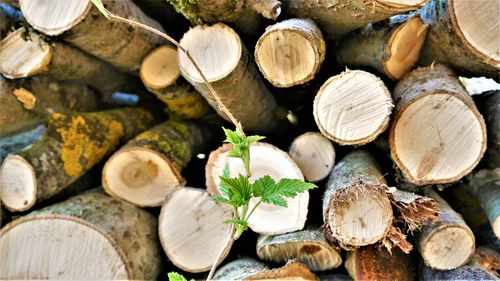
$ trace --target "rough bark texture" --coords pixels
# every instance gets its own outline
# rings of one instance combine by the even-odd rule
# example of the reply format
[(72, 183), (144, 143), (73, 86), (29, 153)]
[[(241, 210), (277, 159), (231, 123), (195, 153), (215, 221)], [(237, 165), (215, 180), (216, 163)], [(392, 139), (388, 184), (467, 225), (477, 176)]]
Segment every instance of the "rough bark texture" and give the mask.
[(9, 81), (0, 76), (0, 102), (2, 109), (0, 112), (0, 136), (1, 138), (15, 134), (33, 128), (37, 125), (46, 122), (47, 118), (42, 115), (38, 115), (25, 109), (21, 103), (16, 98), (13, 93), (15, 89), (23, 88), (33, 93), (37, 98), (46, 102), (52, 105), (57, 105), (72, 110), (85, 112), (97, 109), (97, 98), (95, 92), (86, 86), (75, 84), (59, 82), (44, 78), (40, 79), (20, 80)]
[[(210, 81), (212, 86), (228, 109), (242, 124), (245, 129), (258, 132), (269, 132), (276, 129), (278, 124), (275, 114), (276, 102), (273, 96), (264, 84), (258, 73), (255, 63), (252, 61), (251, 56), (237, 35), (231, 28), (223, 24), (219, 23), (212, 26), (201, 26), (193, 28), (190, 32), (203, 32), (203, 29), (225, 29), (234, 34), (241, 45), (241, 51), (240, 60), (235, 68), (223, 78), (215, 81)], [(219, 106), (203, 81), (197, 80), (191, 78), (192, 73), (186, 73), (182, 66), (184, 59), (180, 58), (179, 61), (181, 71), (183, 75), (203, 96), (219, 115), (228, 120), (230, 119), (220, 110)], [(189, 46), (183, 45), (183, 40), (181, 40), (181, 45), (189, 50)], [(179, 56), (184, 56), (180, 51)]]
[[(343, 40), (339, 42), (335, 49), (337, 61), (342, 65), (361, 66), (368, 66), (376, 69), (393, 80), (397, 80), (410, 70), (418, 60), (419, 54), (426, 35), (428, 26), (424, 24), (418, 15), (410, 17), (398, 15), (380, 23), (370, 24), (363, 28), (348, 34)], [(412, 43), (415, 37), (420, 41), (410, 47), (402, 43), (399, 49), (393, 50), (393, 45), (398, 37), (402, 40), (407, 40)], [(399, 71), (394, 70), (391, 64), (395, 58), (397, 63), (405, 66)], [(405, 30), (405, 25), (418, 25), (418, 29), (411, 29)], [(413, 37), (407, 39), (403, 37)]]
[[(325, 223), (324, 229), (326, 237), (333, 241), (338, 242), (343, 248), (350, 249), (361, 246), (375, 243), (382, 239), (389, 234), (393, 218), (392, 209), (388, 198), (386, 194), (387, 186), (384, 178), (377, 163), (367, 152), (361, 151), (356, 151), (349, 154), (340, 161), (334, 168), (329, 178), (323, 198), (323, 219)], [(371, 237), (368, 241), (360, 241), (355, 237), (343, 237), (343, 235), (337, 232), (337, 228), (344, 222), (338, 221), (331, 217), (332, 211), (340, 215), (348, 209), (350, 203), (356, 201), (359, 195), (365, 194), (372, 198), (376, 198), (380, 203), (380, 208), (386, 213), (387, 217), (384, 222), (385, 229), (383, 235)]]
[[(463, 37), (459, 28), (456, 23), (452, 18), (456, 16), (452, 12), (450, 8), (451, 0), (433, 0), (423, 7), (419, 12), (423, 21), (430, 26), (427, 39), (422, 50), (420, 61), (420, 65), (427, 65), (435, 61), (441, 63), (448, 64), (461, 73), (470, 74), (481, 76), (483, 75), (498, 79), (500, 64), (490, 59), (480, 57), (474, 53), (472, 48)], [(495, 9), (495, 7), (490, 8)]]
[(465, 265), (452, 270), (445, 270), (445, 271), (433, 269), (423, 264), (422, 263), (421, 268), (419, 275), (420, 280), (424, 281), (445, 280), (484, 280), (498, 280), (498, 278), (493, 275), (485, 269), (476, 265)]
[(252, 275), (243, 280), (305, 280), (319, 280), (319, 278), (314, 274), (303, 264), (295, 260), (290, 260), (285, 266), (267, 271), (263, 271)]
[[(32, 10), (26, 11), (30, 0), (20, 0), (21, 9), (25, 15), (28, 22), (36, 29), (49, 35), (57, 35), (62, 34), (62, 38), (66, 41), (88, 53), (102, 59), (123, 70), (133, 72), (138, 70), (142, 60), (150, 50), (159, 45), (164, 40), (157, 35), (145, 30), (132, 27), (127, 24), (114, 22), (108, 19), (89, 1), (86, 10), (78, 19), (70, 25), (63, 28), (53, 29), (33, 20), (34, 15), (37, 11)], [(125, 18), (133, 19), (161, 31), (165, 30), (156, 22), (148, 17), (130, 0), (105, 0), (104, 5), (110, 12)], [(46, 17), (55, 17), (54, 13), (59, 12), (55, 9), (52, 11), (47, 11)], [(64, 9), (65, 5), (62, 1), (60, 9)]]
[(491, 246), (487, 245), (489, 246), (484, 246), (477, 248), (472, 260), (471, 264), (479, 266), (487, 270), (498, 278), (500, 278), (500, 254), (497, 249), (498, 247)]
[(476, 197), (485, 213), (487, 214), (490, 224), (497, 238), (500, 239), (500, 167), (492, 170), (482, 170), (477, 172), (470, 177), (468, 187), (469, 191)]
[(330, 245), (319, 228), (311, 228), (305, 230), (275, 236), (261, 235), (257, 242), (257, 254), (260, 259), (280, 263), (285, 263), (291, 259), (295, 259), (303, 263), (313, 271), (323, 271), (332, 269), (341, 265), (342, 260), (338, 251)]
[[(486, 127), (483, 118), (477, 109), (472, 99), (450, 68), (440, 64), (433, 65), (416, 69), (408, 74), (400, 80), (393, 91), (393, 99), (395, 103), (395, 113), (390, 132), (390, 140), (391, 156), (394, 161), (403, 174), (406, 180), (413, 184), (419, 185), (454, 182), (471, 172), (481, 159), (486, 149)], [(418, 170), (412, 174), (398, 156), (395, 141), (395, 132), (397, 124), (406, 109), (415, 102), (422, 98), (429, 96), (440, 94), (449, 95), (445, 102), (449, 100), (453, 97), (461, 101), (472, 113), (479, 123), (481, 134), (481, 148), (477, 155), (472, 155), (477, 159), (463, 170), (457, 171), (455, 176), (447, 178), (426, 179), (427, 172), (434, 168), (436, 154), (442, 150), (441, 144), (433, 153), (428, 155), (428, 159), (427, 163), (420, 163)], [(442, 139), (438, 129), (436, 137)], [(437, 110), (441, 108), (438, 105), (432, 109)]]
[(485, 164), (491, 169), (500, 168), (500, 91), (496, 90), (496, 91), (485, 92), (480, 95), (475, 95), (474, 100), (479, 110), (483, 116), (485, 120), (487, 128), (488, 140), (487, 148), (484, 159), (485, 159)]
[[(305, 83), (313, 79), (325, 58), (326, 46), (321, 31), (314, 22), (308, 19), (288, 19), (267, 27), (265, 33), (261, 35), (255, 47), (255, 60), (261, 72), (270, 83), (277, 87), (289, 87)], [(296, 76), (298, 71), (303, 68), (309, 62), (305, 60), (313, 60), (314, 63), (311, 69), (307, 69), (308, 73), (302, 77)], [(292, 42), (292, 39), (287, 39), (287, 36), (301, 36), (307, 42), (301, 41)], [(314, 56), (305, 56), (312, 49)], [(279, 41), (281, 37), (282, 42), (287, 42), (282, 45), (274, 41)], [(276, 47), (271, 54), (267, 54), (271, 48)], [(289, 80), (290, 75), (298, 80)], [(279, 61), (283, 64), (276, 65)], [(269, 44), (264, 48), (264, 44)], [(274, 61), (269, 59), (274, 57)], [(266, 39), (270, 37), (274, 39)]]
[[(124, 259), (128, 279), (143, 280), (156, 278), (160, 270), (161, 260), (157, 235), (157, 221), (154, 216), (128, 203), (107, 196), (100, 190), (92, 190), (59, 203), (33, 212), (15, 221), (2, 229), (1, 234), (3, 235), (10, 230), (23, 223), (29, 223), (38, 219), (71, 220), (88, 225), (102, 233), (102, 235), (114, 241), (116, 249)], [(56, 228), (53, 235), (57, 235)]]
[(269, 267), (262, 263), (254, 259), (250, 258), (243, 258), (230, 262), (220, 268), (215, 272), (213, 280), (219, 280), (223, 281), (228, 280), (243, 280), (250, 276), (263, 271), (269, 270)]
[[(437, 193), (431, 190), (426, 194), (437, 202), (439, 209), (439, 221), (425, 225), (417, 237), (416, 245), (424, 261), (429, 266), (441, 270), (449, 270), (461, 266), (466, 263), (474, 252), (475, 246), (475, 240), (474, 235), (461, 216), (450, 207), (447, 202), (442, 199)], [(455, 248), (447, 246), (456, 241), (460, 243), (465, 243), (463, 237), (454, 237), (466, 235), (470, 244), (459, 245), (467, 249), (467, 254), (463, 253), (458, 254), (454, 252)], [(443, 233), (449, 229), (460, 229), (464, 231), (459, 233), (455, 230), (455, 232), (451, 233), (447, 239), (435, 240), (433, 236)], [(435, 260), (429, 260), (429, 255), (433, 255)], [(457, 267), (456, 263), (461, 263)], [(450, 259), (456, 258), (457, 260), (451, 260)], [(434, 245), (428, 245), (432, 242)], [(449, 244), (443, 246), (443, 243)], [(440, 263), (438, 266), (436, 262)], [(437, 258), (439, 255), (441, 258)]]
[(31, 130), (24, 132), (8, 137), (0, 139), (0, 165), (8, 154), (15, 153), (34, 143), (38, 141), (45, 135), (47, 128), (43, 125), (39, 125)]
[(19, 153), (7, 156), (4, 165), (10, 157), (22, 158), (29, 163), (35, 175), (36, 200), (32, 202), (26, 202), (25, 206), (16, 211), (28, 210), (36, 203), (49, 198), (64, 189), (116, 148), (119, 144), (131, 138), (135, 135), (151, 126), (153, 119), (150, 113), (140, 108), (124, 108), (112, 110), (88, 113), (53, 113), (49, 120), (47, 134), (42, 140), (34, 144), (30, 148)]
[(403, 253), (400, 249), (396, 249), (391, 253), (376, 246), (366, 246), (347, 253), (347, 256), (345, 266), (351, 277), (355, 280), (387, 280), (410, 281), (414, 280), (416, 267), (414, 258), (412, 255)]
[(398, 4), (390, 5), (390, 3), (383, 3), (386, 1), (364, 0), (338, 1), (338, 0), (317, 1), (295, 0), (289, 0), (285, 2), (285, 10), (294, 17), (309, 18), (316, 22), (324, 33), (327, 39), (337, 39), (349, 32), (362, 27), (369, 23), (377, 22), (388, 18), (393, 15), (417, 9), (425, 4), (425, 0), (416, 5)]

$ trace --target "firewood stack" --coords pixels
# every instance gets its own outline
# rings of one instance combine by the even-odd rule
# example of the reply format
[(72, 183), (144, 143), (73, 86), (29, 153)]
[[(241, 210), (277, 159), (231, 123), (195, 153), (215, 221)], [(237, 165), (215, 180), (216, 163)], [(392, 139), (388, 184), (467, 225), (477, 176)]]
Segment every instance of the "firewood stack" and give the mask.
[[(181, 45), (171, 44), (156, 33), (107, 18), (90, 0), (0, 0), (0, 227), (0, 279), (166, 279), (169, 272), (179, 272), (188, 278), (205, 279), (213, 264), (218, 264), (215, 280), (497, 280), (500, 276), (500, 85), (472, 97), (459, 80), (459, 76), (500, 79), (500, 2), (496, 0), (353, 0), (349, 1), (263, 0), (103, 0), (104, 7), (112, 13), (136, 21), (173, 36)], [(249, 231), (233, 244), (228, 220), (233, 219), (231, 208), (210, 198), (221, 194), (220, 179), (228, 166), (231, 177), (246, 172), (240, 160), (229, 157), (230, 145), (223, 143), (222, 126), (233, 127), (221, 101), (247, 131), (268, 137), (251, 146), (250, 183), (267, 174), (276, 181), (285, 178), (315, 182), (319, 188), (288, 199), (286, 208), (262, 203), (248, 221)], [(220, 101), (212, 95), (211, 88), (219, 95)]]

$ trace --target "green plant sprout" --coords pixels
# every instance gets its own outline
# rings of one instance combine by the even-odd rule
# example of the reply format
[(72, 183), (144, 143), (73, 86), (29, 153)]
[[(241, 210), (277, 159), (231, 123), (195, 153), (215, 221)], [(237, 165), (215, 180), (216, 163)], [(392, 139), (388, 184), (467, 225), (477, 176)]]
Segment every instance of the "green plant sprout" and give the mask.
[[(219, 203), (230, 205), (233, 209), (233, 219), (225, 222), (231, 225), (231, 236), (226, 245), (219, 254), (210, 271), (207, 280), (211, 280), (217, 266), (222, 261), (220, 260), (225, 248), (228, 247), (230, 240), (237, 240), (244, 231), (248, 230), (248, 221), (255, 210), (262, 202), (283, 207), (288, 207), (285, 197), (292, 198), (317, 186), (297, 179), (282, 179), (277, 183), (268, 175), (262, 177), (250, 183), (249, 178), (251, 177), (250, 162), (250, 150), (251, 144), (264, 139), (265, 137), (256, 135), (252, 136), (246, 136), (240, 123), (228, 109), (224, 104), (204, 75), (199, 66), (187, 50), (171, 37), (157, 30), (139, 22), (121, 17), (113, 14), (107, 10), (101, 0), (91, 0), (100, 12), (109, 19), (116, 21), (121, 22), (149, 31), (158, 35), (175, 45), (180, 51), (184, 52), (199, 73), (210, 92), (216, 101), (221, 111), (227, 115), (236, 128), (234, 131), (229, 129), (223, 128), (226, 138), (224, 142), (233, 144), (228, 156), (241, 159), (243, 163), (245, 174), (240, 174), (236, 177), (230, 177), (229, 166), (225, 166), (219, 187), (221, 195), (212, 197), (212, 200)], [(170, 281), (188, 281), (185, 277), (175, 272), (170, 272), (168, 275)], [(255, 197), (259, 200), (249, 212), (250, 200)]]

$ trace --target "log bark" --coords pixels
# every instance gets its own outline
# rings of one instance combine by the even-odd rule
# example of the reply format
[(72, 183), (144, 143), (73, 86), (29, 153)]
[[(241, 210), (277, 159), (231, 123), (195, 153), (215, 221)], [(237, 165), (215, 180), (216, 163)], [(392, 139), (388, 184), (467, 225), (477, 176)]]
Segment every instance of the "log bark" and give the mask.
[(420, 280), (424, 281), (443, 280), (450, 280), (448, 281), (457, 280), (484, 280), (482, 281), (491, 280), (498, 280), (498, 278), (493, 275), (483, 268), (479, 266), (475, 265), (465, 265), (452, 270), (436, 270), (422, 264), (421, 269), (419, 274)]
[(319, 278), (309, 270), (306, 266), (299, 262), (292, 260), (282, 267), (270, 270), (267, 266), (251, 258), (243, 258), (231, 262), (220, 268), (215, 274), (213, 280), (289, 280), (319, 280)]
[(324, 230), (327, 238), (338, 243), (345, 249), (351, 249), (361, 246), (373, 244), (385, 238), (392, 231), (393, 213), (390, 201), (386, 193), (387, 185), (378, 165), (368, 153), (363, 151), (354, 151), (346, 156), (334, 167), (327, 184), (323, 199), (323, 208)]
[(112, 93), (118, 91), (124, 82), (125, 75), (120, 72), (110, 65), (93, 57), (88, 55), (81, 51), (64, 43), (56, 42), (49, 43), (34, 32), (29, 31), (24, 28), (19, 28), (1, 41), (0, 46), (3, 48), (0, 57), (0, 66), (5, 77), (12, 79), (29, 77), (42, 74), (49, 75), (58, 80), (65, 81), (79, 81), (94, 87), (104, 93)]
[[(200, 272), (209, 271), (215, 261), (222, 262), (228, 254), (233, 242), (231, 228), (229, 224), (223, 223), (227, 220), (231, 220), (233, 215), (232, 209), (227, 206), (213, 202), (206, 190), (184, 187), (174, 191), (162, 207), (159, 222), (159, 235), (162, 246), (170, 261), (177, 267), (189, 272)], [(217, 256), (222, 250), (223, 254), (218, 261)]]
[(161, 262), (156, 230), (157, 222), (152, 215), (130, 204), (109, 197), (99, 190), (93, 190), (62, 202), (31, 213), (2, 228), (0, 232), (1, 265), (2, 269), (0, 275), (2, 279), (63, 279), (67, 280), (86, 279), (130, 279), (143, 280), (156, 278), (160, 270)]
[(341, 37), (349, 32), (365, 26), (369, 23), (377, 22), (388, 18), (394, 15), (418, 9), (425, 4), (429, 0), (418, 0), (406, 1), (400, 0), (394, 1), (376, 0), (355, 0), (347, 2), (333, 0), (327, 1), (319, 1), (289, 0), (285, 2), (285, 8), (290, 15), (300, 18), (309, 18), (318, 24), (327, 39), (333, 40)]
[(457, 268), (467, 263), (475, 250), (475, 238), (473, 233), (462, 218), (460, 214), (457, 213), (435, 192), (431, 190), (426, 194), (437, 202), (439, 209), (439, 215), (440, 221), (431, 223), (424, 226), (422, 230), (417, 237), (416, 245), (425, 263), (432, 268), (440, 270), (449, 270)]
[(301, 19), (295, 18), (282, 21), (266, 28), (266, 30), (259, 39), (255, 47), (255, 60), (261, 72), (268, 81), (276, 87), (281, 87), (285, 88), (305, 83), (313, 79), (316, 74), (319, 70), (325, 58), (326, 46), (321, 31), (314, 22), (308, 19)]
[(362, 145), (372, 141), (388, 127), (393, 105), (390, 92), (381, 80), (374, 75), (364, 71), (358, 70), (346, 70), (346, 71), (327, 80), (320, 88), (314, 100), (313, 109), (314, 118), (321, 133), (330, 139), (341, 145)]
[(393, 98), (396, 103), (395, 115), (390, 132), (390, 140), (391, 156), (408, 182), (418, 185), (449, 183), (455, 182), (472, 171), (481, 159), (486, 148), (486, 128), (483, 118), (474, 104), (471, 98), (452, 71), (444, 65), (437, 64), (415, 70), (411, 72), (399, 81), (393, 92)]
[[(200, 67), (206, 77), (231, 113), (240, 121), (246, 130), (262, 132), (269, 132), (277, 128), (278, 123), (274, 112), (276, 108), (276, 101), (259, 76), (257, 70), (240, 38), (231, 28), (224, 24), (219, 23), (211, 26), (197, 26), (189, 30), (180, 41), (181, 45), (188, 50)], [(179, 52), (179, 66), (182, 74), (203, 96), (219, 115), (228, 120), (226, 114), (222, 112), (214, 98), (206, 86), (198, 72), (184, 52)]]
[(487, 215), (492, 229), (498, 239), (500, 239), (500, 168), (492, 170), (481, 170), (475, 173), (469, 178), (468, 189), (478, 200), (482, 208)]
[(342, 259), (338, 250), (332, 247), (326, 239), (321, 231), (318, 227), (312, 227), (305, 230), (284, 234), (272, 236), (264, 235), (260, 235), (257, 244), (257, 254), (260, 259), (276, 263), (283, 264), (291, 259), (295, 259), (304, 264), (313, 271), (324, 271), (333, 269), (339, 267), (342, 263)]
[(396, 249), (390, 253), (384, 249), (372, 245), (372, 246), (361, 247), (353, 251), (348, 252), (345, 264), (345, 266), (350, 276), (355, 280), (387, 280), (410, 281), (414, 281), (416, 267), (415, 264), (415, 259), (412, 255), (403, 253), (400, 249)]
[[(115, 149), (118, 145), (151, 126), (153, 119), (150, 113), (140, 108), (126, 108), (88, 113), (83, 113), (56, 111), (48, 107), (43, 109), (52, 112), (48, 124), (48, 130), (46, 136), (41, 140), (20, 153), (8, 155), (1, 167), (2, 176), (0, 180), (2, 184), (1, 199), (7, 209), (14, 211), (24, 211), (33, 207), (36, 203), (49, 198), (64, 189)], [(31, 108), (35, 110), (42, 110), (43, 103), (31, 96), (34, 101)], [(29, 108), (30, 102), (25, 103)]]
[(198, 123), (177, 121), (167, 121), (148, 130), (136, 136), (112, 155), (105, 165), (102, 172), (102, 184), (106, 193), (141, 207), (154, 207), (161, 206), (169, 194), (178, 187), (185, 184), (186, 180), (181, 175), (181, 171), (196, 154), (202, 151), (210, 143), (211, 133), (209, 129)]
[(140, 76), (142, 81), (146, 88), (165, 104), (169, 115), (183, 119), (201, 119), (209, 121), (218, 120), (217, 116), (210, 106), (200, 93), (182, 77), (180, 77), (180, 72), (177, 59), (177, 49), (170, 45), (164, 45), (153, 50), (146, 56), (142, 62), (140, 70)]
[(232, 280), (238, 281), (242, 280), (257, 273), (269, 270), (269, 267), (262, 263), (252, 258), (241, 258), (230, 262), (220, 268), (215, 272), (213, 280), (216, 281), (221, 280), (219, 281)]
[(417, 62), (427, 33), (428, 25), (424, 24), (419, 15), (409, 16), (404, 16), (398, 15), (380, 23), (370, 24), (363, 28), (349, 34), (335, 46), (335, 51), (337, 62), (342, 65), (355, 66), (368, 66), (376, 69), (393, 80), (398, 80), (405, 74), (410, 71)]
[(58, 106), (77, 111), (91, 111), (97, 109), (97, 97), (95, 92), (91, 89), (83, 85), (60, 82), (44, 78), (39, 79), (21, 80), (10, 81), (0, 76), (0, 103), (3, 107), (0, 111), (0, 138), (2, 138), (31, 129), (42, 123), (47, 122), (47, 117), (32, 112), (25, 109), (21, 103), (17, 100), (14, 94), (15, 91), (21, 89), (32, 92), (39, 99), (54, 106)]
[(428, 65), (434, 61), (449, 65), (461, 73), (477, 76), (487, 76), (498, 79), (500, 67), (500, 56), (498, 44), (498, 37), (499, 27), (495, 24), (497, 20), (497, 2), (493, 0), (476, 3), (468, 1), (450, 0), (433, 0), (419, 11), (424, 22), (430, 25), (427, 39), (422, 50), (420, 65)]
[(478, 248), (477, 248), (472, 258), (471, 264), (479, 266), (487, 270), (492, 274), (498, 278), (500, 278), (500, 254), (497, 249), (497, 247), (491, 246), (483, 246)]
[[(262, 203), (254, 212), (248, 221), (248, 225), (254, 232), (271, 235), (286, 233), (303, 229), (307, 216), (308, 210), (309, 192), (299, 193), (295, 198), (286, 198), (288, 208), (281, 207), (265, 203)], [(250, 183), (265, 175), (270, 175), (276, 182), (283, 178), (298, 179), (303, 179), (303, 176), (299, 168), (295, 163), (285, 152), (270, 144), (264, 143), (256, 143), (251, 146), (250, 151), (250, 168), (251, 172)], [(223, 174), (224, 166), (228, 165), (231, 177), (236, 177), (240, 174), (245, 174), (245, 170), (240, 159), (227, 156), (232, 145), (226, 144), (209, 154), (208, 161), (205, 170), (205, 174), (207, 190), (211, 195), (220, 195), (219, 188), (220, 178)], [(259, 201), (251, 199), (249, 207), (250, 210)]]
[(474, 100), (479, 110), (483, 116), (485, 120), (487, 128), (488, 141), (487, 148), (485, 154), (484, 160), (486, 165), (491, 169), (500, 168), (500, 90), (483, 93), (480, 95), (475, 95)]
[[(35, 29), (50, 36), (61, 35), (62, 39), (90, 54), (110, 63), (122, 70), (133, 72), (138, 71), (143, 58), (154, 48), (162, 42), (161, 37), (148, 31), (132, 27), (124, 23), (113, 22), (106, 18), (91, 2), (86, 0), (41, 2), (36, 0), (20, 0), (21, 9), (27, 20)], [(112, 13), (122, 17), (132, 19), (164, 32), (163, 28), (156, 22), (148, 17), (130, 0), (106, 0), (103, 5)]]
[(38, 141), (44, 136), (47, 130), (46, 125), (39, 125), (31, 130), (24, 132), (8, 137), (0, 139), (0, 165), (8, 154), (16, 153), (21, 150)]
[(290, 260), (285, 266), (267, 271), (260, 272), (250, 276), (244, 279), (245, 280), (296, 280), (311, 280), (316, 281), (320, 279), (314, 274), (310, 271), (308, 267), (303, 264), (299, 262), (294, 260)]
[(290, 156), (300, 168), (306, 180), (310, 182), (317, 182), (322, 180), (328, 176), (333, 168), (335, 163), (335, 150), (331, 141), (318, 132), (308, 132), (299, 136), (293, 140), (288, 152)]

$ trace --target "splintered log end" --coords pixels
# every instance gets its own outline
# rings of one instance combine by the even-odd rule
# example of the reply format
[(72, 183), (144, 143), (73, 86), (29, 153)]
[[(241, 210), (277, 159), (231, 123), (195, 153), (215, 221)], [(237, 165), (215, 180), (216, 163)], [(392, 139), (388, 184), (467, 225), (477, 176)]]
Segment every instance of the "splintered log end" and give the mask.
[(265, 32), (259, 39), (255, 47), (255, 60), (264, 77), (276, 87), (289, 87), (307, 82), (313, 79), (315, 75), (319, 70), (322, 63), (325, 57), (325, 52), (326, 48), (321, 31), (312, 20), (294, 18), (285, 20), (268, 27)]
[(404, 175), (406, 180), (417, 185), (452, 183), (467, 175), (478, 164), (486, 149), (486, 131), (485, 122), (475, 106), (470, 96), (463, 87), (451, 69), (441, 64), (437, 64), (426, 67), (419, 68), (409, 73), (399, 81), (394, 90), (394, 99), (397, 103), (395, 115), (390, 132), (390, 145), (392, 158)]
[(392, 249), (397, 247), (398, 248), (403, 252), (407, 254), (409, 254), (413, 249), (413, 245), (406, 240), (406, 235), (397, 227), (393, 225), (392, 224), (387, 234), (381, 241), (381, 243), (386, 249), (389, 253), (392, 253)]
[(477, 265), (487, 270), (495, 276), (500, 278), (500, 254), (494, 249), (487, 246), (483, 246), (478, 248), (477, 248), (472, 258), (471, 264)]
[(220, 263), (227, 256), (231, 247), (233, 241), (231, 236), (230, 225), (224, 222), (232, 219), (232, 209), (212, 201), (206, 190), (184, 187), (173, 192), (162, 207), (159, 219), (159, 236), (162, 246), (170, 261), (176, 266), (185, 271), (194, 273), (208, 271), (217, 260), (218, 255), (223, 249), (223, 254), (219, 261)]
[(153, 50), (143, 59), (140, 69), (140, 75), (141, 79), (146, 86), (151, 89), (156, 90), (165, 88), (173, 84), (180, 77), (180, 72), (177, 60), (177, 50), (174, 46), (168, 45), (164, 45)]
[(391, 187), (388, 191), (393, 206), (395, 206), (398, 213), (395, 221), (403, 223), (409, 232), (420, 230), (422, 226), (428, 223), (439, 221), (439, 215), (438, 217), (439, 210), (437, 204), (433, 199), (413, 193), (400, 190)]
[(300, 168), (306, 180), (310, 182), (317, 182), (327, 177), (330, 173), (334, 166), (335, 160), (335, 151), (332, 142), (321, 134), (317, 132), (309, 132), (301, 135), (294, 139), (289, 149), (289, 155), (297, 164)]
[(22, 157), (14, 154), (11, 154), (6, 157), (1, 167), (0, 182), (1, 189), (0, 190), (0, 195), (2, 203), (9, 211), (25, 211), (31, 208), (36, 203), (37, 185), (37, 181), (34, 169), (31, 164)]
[[(309, 192), (299, 193), (295, 198), (285, 198), (288, 204), (288, 208), (281, 207), (265, 203), (262, 203), (254, 212), (252, 216), (249, 220), (249, 227), (254, 231), (258, 233), (271, 235), (300, 230), (304, 227), (308, 212)], [(256, 143), (251, 146), (250, 151), (250, 168), (251, 172), (250, 183), (265, 175), (270, 175), (276, 182), (283, 178), (296, 179), (302, 179), (304, 178), (299, 168), (287, 153), (270, 144), (264, 143)], [(246, 173), (240, 159), (228, 157), (228, 155), (231, 145), (225, 144), (210, 154), (205, 170), (207, 190), (211, 195), (220, 195), (218, 187), (220, 182), (219, 176), (223, 175), (224, 166), (228, 165), (230, 172), (230, 176), (234, 177)], [(250, 209), (258, 202), (255, 200), (250, 200)]]
[(326, 236), (332, 241), (338, 242), (341, 247), (347, 250), (351, 250), (357, 247), (373, 244), (379, 241), (388, 235), (391, 228), (393, 217), (391, 204), (385, 193), (387, 187), (384, 185), (368, 184), (360, 181), (353, 184), (347, 189), (341, 189), (336, 192), (325, 211), (327, 218), (326, 224), (324, 228)]
[(167, 196), (178, 187), (186, 183), (177, 169), (165, 155), (151, 149), (140, 147), (129, 147), (117, 151), (106, 163), (103, 169), (102, 178), (103, 187), (107, 193), (142, 207), (147, 206), (152, 207), (161, 206)]
[(284, 264), (291, 259), (295, 259), (305, 264), (313, 271), (324, 271), (333, 269), (339, 267), (342, 261), (339, 251), (330, 245), (319, 228), (310, 228), (310, 229), (274, 236), (261, 235), (257, 242), (257, 254), (260, 259)]
[(311, 280), (316, 281), (320, 279), (314, 274), (310, 271), (308, 267), (301, 263), (294, 260), (290, 260), (285, 266), (275, 269), (258, 273), (250, 276), (244, 279), (245, 280), (288, 280)]
[(315, 98), (313, 108), (313, 112), (316, 123), (322, 134), (334, 141), (342, 145), (361, 145), (372, 141), (388, 127), (391, 113), (394, 106), (392, 100), (391, 95), (381, 79), (370, 73), (359, 70), (347, 70), (341, 74), (330, 78), (322, 85)]
[(20, 28), (11, 33), (0, 42), (0, 47), (2, 51), (0, 53), (0, 68), (2, 73), (5, 77), (13, 79), (18, 78), (28, 77), (47, 72), (52, 58), (51, 47), (39, 37), (36, 33), (27, 31), (23, 28)]
[(395, 30), (389, 39), (386, 47), (389, 55), (389, 58), (383, 63), (385, 72), (391, 79), (398, 80), (405, 74), (412, 69), (419, 58), (421, 49), (425, 40), (429, 26), (422, 21), (420, 17), (417, 15), (409, 19)]
[(93, 6), (92, 2), (87, 0), (62, 1), (52, 0), (42, 2), (35, 0), (20, 0), (20, 7), (27, 21), (36, 29), (50, 36), (58, 35), (72, 28), (82, 21)]
[(13, 93), (16, 97), (18, 101), (22, 103), (25, 108), (30, 110), (35, 108), (35, 107), (37, 100), (35, 95), (34, 95), (29, 91), (24, 88), (18, 88), (13, 91)]

